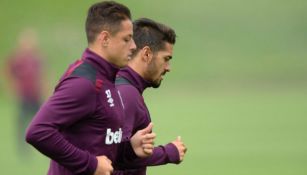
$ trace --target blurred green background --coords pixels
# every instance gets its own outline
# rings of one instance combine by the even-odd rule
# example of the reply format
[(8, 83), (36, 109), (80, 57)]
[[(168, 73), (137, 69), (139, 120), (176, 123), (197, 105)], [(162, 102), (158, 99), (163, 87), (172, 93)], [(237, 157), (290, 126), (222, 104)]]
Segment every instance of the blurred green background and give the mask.
[[(307, 175), (307, 27), (307, 1), (303, 0), (286, 1), (282, 0), (232, 0), (207, 0), (171, 1), (129, 0), (120, 1), (130, 8), (134, 18), (147, 17), (169, 25), (175, 29), (178, 37), (172, 62), (172, 69), (158, 90), (148, 90), (144, 95), (152, 116), (155, 131), (158, 135), (156, 144), (163, 144), (173, 140), (180, 134), (189, 149), (183, 163), (179, 165), (171, 165), (149, 168), (148, 175), (161, 174), (169, 174), (184, 175), (191, 174), (214, 175)], [(2, 70), (7, 56), (15, 46), (18, 33), (25, 27), (33, 27), (38, 31), (40, 47), (46, 58), (45, 63), (47, 63), (45, 84), (48, 88), (45, 96), (48, 97), (60, 76), (69, 64), (80, 56), (86, 46), (84, 23), (87, 9), (94, 1), (79, 1), (65, 0), (41, 1), (37, 0), (19, 1), (0, 0), (0, 19), (1, 23), (0, 34), (0, 62)], [(30, 157), (23, 157), (16, 152), (15, 123), (16, 107), (15, 100), (7, 89), (5, 78), (1, 73), (0, 84), (0, 139), (0, 160), (1, 174), (14, 174), (37, 175), (46, 174), (49, 160), (34, 150)]]

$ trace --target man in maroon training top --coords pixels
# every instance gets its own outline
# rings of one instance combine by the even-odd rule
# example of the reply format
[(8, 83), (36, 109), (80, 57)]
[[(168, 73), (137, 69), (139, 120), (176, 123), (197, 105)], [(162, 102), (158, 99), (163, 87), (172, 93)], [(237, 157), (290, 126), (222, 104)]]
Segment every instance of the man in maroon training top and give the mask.
[[(34, 118), (27, 131), (26, 140), (41, 152), (52, 159), (47, 175), (110, 175), (113, 170), (111, 163), (115, 161), (122, 138), (124, 122), (124, 114), (122, 100), (119, 93), (114, 84), (116, 74), (120, 67), (125, 67), (135, 47), (133, 39), (133, 27), (129, 9), (124, 5), (111, 1), (106, 1), (97, 3), (91, 6), (88, 12), (86, 23), (86, 31), (88, 42), (88, 47), (84, 52), (81, 59), (72, 64), (64, 74), (56, 87), (53, 95), (44, 104)], [(131, 150), (138, 156), (145, 157), (151, 154), (153, 145), (154, 133), (151, 133), (152, 124), (138, 132), (131, 138), (130, 143), (125, 144), (125, 148), (130, 148), (127, 153), (131, 154)]]
[[(129, 139), (138, 130), (145, 128), (151, 121), (150, 115), (142, 96), (143, 91), (149, 87), (159, 88), (164, 75), (170, 71), (170, 59), (172, 58), (173, 46), (175, 42), (176, 35), (173, 29), (149, 19), (143, 18), (134, 22), (134, 34), (133, 38), (137, 47), (127, 67), (120, 70), (116, 80), (116, 86), (120, 92), (124, 105), (126, 115), (123, 139)], [(140, 159), (141, 158), (133, 159), (130, 157), (123, 157), (119, 158), (115, 173), (117, 175), (142, 175), (146, 174), (146, 166), (160, 165), (170, 163), (179, 163), (183, 160), (186, 150), (185, 146), (179, 137), (174, 141), (164, 146), (155, 147), (152, 155), (148, 158)]]

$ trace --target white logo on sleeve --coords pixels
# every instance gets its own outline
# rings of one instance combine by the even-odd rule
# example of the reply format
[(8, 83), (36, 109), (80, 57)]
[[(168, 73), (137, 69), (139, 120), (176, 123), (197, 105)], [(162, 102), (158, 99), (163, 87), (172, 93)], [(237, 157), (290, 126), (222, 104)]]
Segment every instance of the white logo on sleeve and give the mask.
[(114, 101), (111, 95), (111, 92), (108, 88), (105, 92), (108, 99), (107, 102), (108, 102), (110, 107), (114, 107)]
[(108, 128), (107, 131), (106, 135), (105, 144), (109, 145), (114, 143), (116, 144), (121, 142), (122, 136), (122, 130), (120, 127), (118, 131), (112, 132), (110, 128)]

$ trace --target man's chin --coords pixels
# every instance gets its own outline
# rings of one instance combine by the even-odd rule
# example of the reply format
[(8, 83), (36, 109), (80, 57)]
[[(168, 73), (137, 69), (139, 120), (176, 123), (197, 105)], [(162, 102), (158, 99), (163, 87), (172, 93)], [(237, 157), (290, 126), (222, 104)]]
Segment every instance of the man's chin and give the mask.
[(162, 79), (161, 81), (154, 83), (152, 85), (153, 88), (159, 88), (161, 84)]
[(121, 65), (118, 65), (119, 68), (123, 68), (127, 66), (128, 65), (128, 61), (128, 60), (121, 63), (119, 64)]

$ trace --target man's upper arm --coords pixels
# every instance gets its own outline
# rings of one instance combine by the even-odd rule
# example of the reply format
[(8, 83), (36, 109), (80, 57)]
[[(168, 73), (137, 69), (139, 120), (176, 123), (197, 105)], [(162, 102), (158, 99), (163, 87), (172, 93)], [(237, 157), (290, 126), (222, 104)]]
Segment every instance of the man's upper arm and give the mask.
[(30, 125), (27, 131), (26, 140), (41, 152), (65, 167), (77, 174), (82, 173), (89, 174), (94, 172), (97, 165), (97, 161), (95, 156), (91, 155), (87, 152), (80, 149), (73, 145), (64, 138), (60, 131), (76, 122), (94, 112), (96, 100), (96, 95), (95, 88), (89, 80), (78, 77), (70, 77), (61, 82), (61, 84), (56, 89), (54, 93), (41, 108), (36, 115)]
[(88, 115), (93, 113), (95, 108), (96, 102), (96, 94), (95, 89), (92, 83), (88, 80), (83, 78), (77, 77), (70, 77), (64, 80), (59, 87), (57, 87), (54, 93), (44, 105), (38, 115), (38, 118), (42, 117), (44, 121), (49, 122), (56, 127), (66, 127), (70, 125), (84, 117), (88, 116)]

